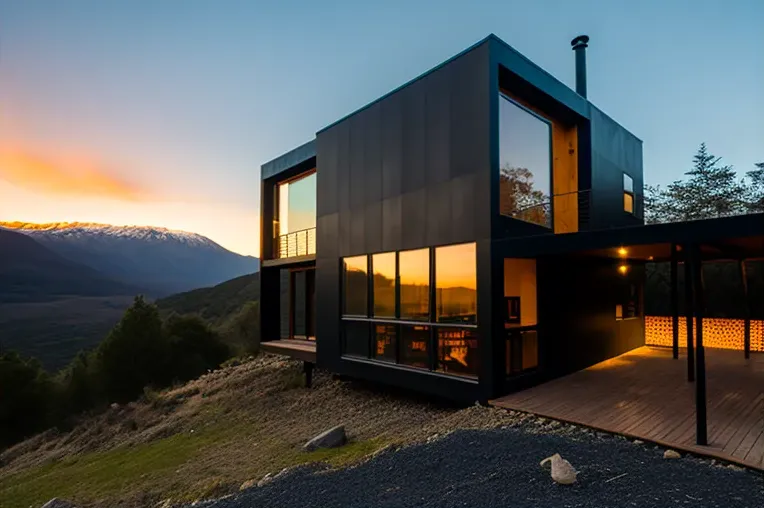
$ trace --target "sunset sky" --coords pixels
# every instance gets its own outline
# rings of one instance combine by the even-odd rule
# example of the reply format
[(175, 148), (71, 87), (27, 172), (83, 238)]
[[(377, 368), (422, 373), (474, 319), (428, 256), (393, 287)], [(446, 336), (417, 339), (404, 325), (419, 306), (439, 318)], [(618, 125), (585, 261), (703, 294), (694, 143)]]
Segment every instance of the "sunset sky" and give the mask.
[(259, 165), (312, 138), (316, 131), (410, 79), (493, 32), (571, 87), (575, 62), (568, 41), (581, 32), (592, 36), (588, 56), (590, 99), (643, 140), (646, 182), (664, 184), (683, 176), (700, 141), (743, 173), (764, 159), (764, 5), (760, 0), (718, 1), (510, 1), (485, 2), (393, 0), (384, 2), (330, 1), (325, 2), (194, 0), (152, 1), (0, 0), (0, 220), (37, 222), (80, 221), (161, 226), (201, 233), (239, 253), (258, 254)]

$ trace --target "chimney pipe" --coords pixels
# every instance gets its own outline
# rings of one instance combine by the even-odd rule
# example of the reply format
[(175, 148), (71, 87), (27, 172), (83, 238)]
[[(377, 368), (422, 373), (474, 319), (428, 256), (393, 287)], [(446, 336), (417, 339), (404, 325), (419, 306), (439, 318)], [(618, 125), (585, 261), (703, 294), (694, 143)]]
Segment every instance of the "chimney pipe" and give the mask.
[(579, 35), (571, 41), (572, 50), (575, 51), (576, 65), (576, 92), (580, 95), (585, 98), (587, 97), (586, 55), (586, 49), (590, 38), (586, 35)]

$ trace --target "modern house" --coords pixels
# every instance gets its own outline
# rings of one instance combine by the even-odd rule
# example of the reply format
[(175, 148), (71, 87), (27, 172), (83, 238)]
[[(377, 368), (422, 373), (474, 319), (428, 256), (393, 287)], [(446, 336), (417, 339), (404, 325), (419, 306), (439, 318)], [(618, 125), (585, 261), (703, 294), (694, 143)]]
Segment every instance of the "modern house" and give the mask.
[[(762, 214), (674, 224), (644, 225), (642, 141), (586, 99), (585, 36), (573, 40), (576, 59), (576, 90), (572, 90), (492, 34), (475, 45), (361, 109), (318, 131), (315, 139), (261, 166), (261, 336), (266, 350), (289, 354), (335, 373), (464, 401), (492, 399), (590, 366), (646, 344), (646, 335), (673, 347), (679, 355), (679, 265), (687, 270), (688, 317), (699, 319), (693, 366), (703, 358), (701, 261), (717, 259), (745, 260), (764, 256), (764, 218)], [(672, 315), (650, 322), (644, 314), (645, 263), (671, 261)], [(764, 326), (748, 314), (740, 319), (738, 344), (746, 352), (764, 348)]]

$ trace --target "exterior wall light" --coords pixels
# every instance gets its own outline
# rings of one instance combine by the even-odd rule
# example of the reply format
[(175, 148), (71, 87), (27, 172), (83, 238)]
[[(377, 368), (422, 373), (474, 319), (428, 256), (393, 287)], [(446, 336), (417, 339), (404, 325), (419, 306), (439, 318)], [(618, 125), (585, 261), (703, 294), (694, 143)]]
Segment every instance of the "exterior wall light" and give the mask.
[(622, 275), (626, 275), (627, 274), (629, 270), (629, 266), (624, 264), (620, 264), (618, 268), (618, 272)]
[(621, 247), (618, 250), (618, 254), (621, 256), (626, 256), (628, 252), (627, 248)]

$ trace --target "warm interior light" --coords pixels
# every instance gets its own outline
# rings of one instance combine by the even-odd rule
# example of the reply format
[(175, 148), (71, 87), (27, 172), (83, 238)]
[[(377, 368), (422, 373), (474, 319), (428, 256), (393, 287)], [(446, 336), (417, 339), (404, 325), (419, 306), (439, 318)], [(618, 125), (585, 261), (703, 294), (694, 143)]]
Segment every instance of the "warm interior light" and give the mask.
[(618, 267), (619, 274), (620, 273), (623, 275), (627, 274), (629, 268), (627, 265), (623, 264)]
[(628, 252), (626, 248), (622, 247), (618, 249), (618, 254), (621, 256), (626, 256), (626, 255)]
[(648, 260), (652, 261), (654, 258), (654, 256), (648, 256)]

